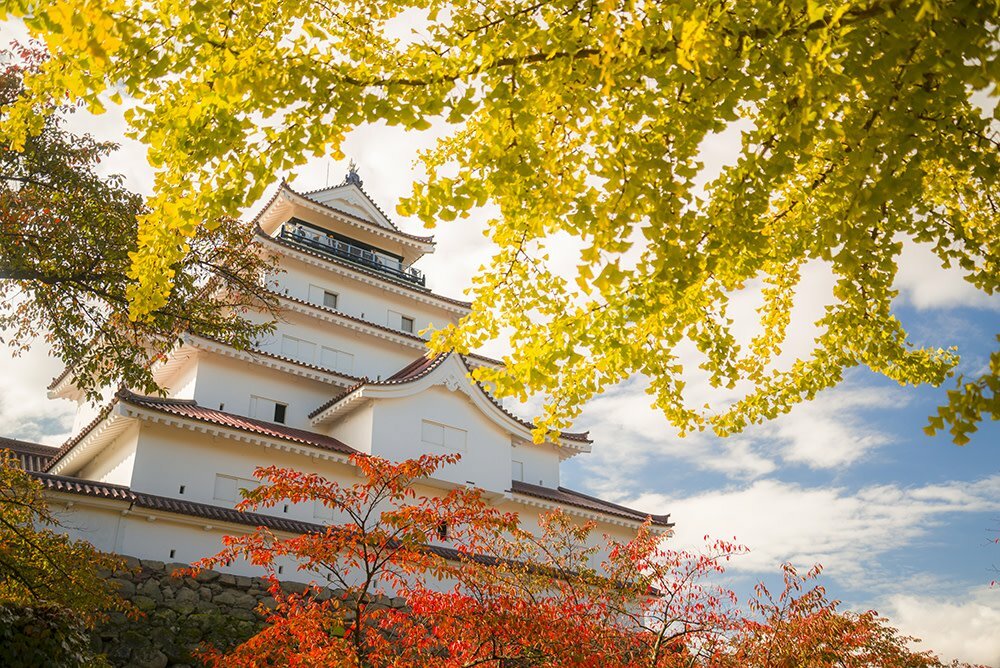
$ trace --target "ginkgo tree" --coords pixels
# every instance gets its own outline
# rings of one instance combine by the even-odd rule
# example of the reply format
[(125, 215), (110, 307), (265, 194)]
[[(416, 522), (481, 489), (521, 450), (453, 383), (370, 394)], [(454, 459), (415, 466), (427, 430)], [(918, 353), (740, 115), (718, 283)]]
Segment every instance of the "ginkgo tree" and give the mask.
[[(466, 350), (506, 335), (514, 348), (503, 370), (476, 370), (500, 395), (545, 395), (535, 437), (559, 431), (595, 393), (637, 372), (647, 376), (653, 401), (681, 431), (710, 428), (724, 435), (779, 414), (841, 381), (846, 371), (860, 365), (904, 384), (942, 384), (959, 362), (956, 350), (915, 347), (894, 311), (894, 279), (904, 243), (928, 244), (943, 264), (957, 266), (974, 287), (993, 295), (1000, 280), (997, 193), (1000, 142), (991, 114), (972, 101), (994, 93), (1000, 72), (997, 2), (924, 0), (650, 1), (427, 0), (322, 2), (259, 0), (234, 4), (123, 0), (11, 0), (2, 7), (46, 43), (54, 58), (29, 83), (27, 96), (4, 115), (3, 136), (16, 149), (44, 122), (30, 112), (39, 97), (70, 97), (97, 111), (128, 96), (131, 133), (146, 144), (157, 178), (133, 262), (132, 317), (140, 321), (168, 299), (175, 264), (199, 226), (233, 213), (314, 153), (340, 157), (347, 132), (373, 120), (423, 131), (438, 121), (446, 134), (420, 158), (425, 174), (399, 208), (432, 226), (491, 203), (500, 213), (488, 226), (495, 253), (473, 282), (474, 311), (459, 324), (434, 334), (433, 348)], [(836, 279), (831, 303), (818, 321), (815, 348), (793, 361), (775, 364), (788, 335), (789, 314), (805, 266), (824, 264)], [(996, 364), (977, 377), (960, 380), (928, 430), (948, 429), (961, 445), (984, 415), (1000, 416)], [(739, 157), (704, 184), (700, 151), (706, 139), (738, 122), (743, 129)], [(760, 286), (759, 332), (749, 341), (739, 341), (730, 316), (731, 297), (746, 286)], [(697, 404), (685, 384), (691, 365), (700, 366), (714, 387), (736, 389), (737, 398), (714, 406)], [(580, 247), (575, 268), (565, 272), (550, 261), (549, 249), (569, 237)]]

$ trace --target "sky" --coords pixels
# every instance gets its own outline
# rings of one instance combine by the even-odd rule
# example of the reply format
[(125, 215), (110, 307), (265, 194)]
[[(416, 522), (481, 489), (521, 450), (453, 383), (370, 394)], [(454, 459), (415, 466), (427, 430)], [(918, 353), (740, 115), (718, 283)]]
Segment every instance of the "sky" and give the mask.
[[(657, 514), (670, 513), (676, 523), (675, 546), (697, 548), (706, 537), (734, 539), (751, 550), (731, 564), (729, 576), (735, 589), (745, 593), (760, 579), (776, 581), (779, 565), (788, 561), (803, 569), (821, 562), (828, 591), (851, 609), (877, 609), (905, 633), (916, 636), (942, 656), (1000, 666), (1000, 587), (990, 587), (990, 580), (1000, 577), (1000, 546), (989, 542), (1000, 533), (1000, 423), (985, 423), (963, 448), (951, 444), (946, 435), (930, 438), (921, 429), (944, 397), (944, 388), (904, 388), (864, 370), (855, 370), (838, 386), (776, 420), (723, 440), (703, 433), (680, 438), (650, 403), (643, 378), (633, 378), (590, 402), (574, 429), (591, 430), (593, 452), (563, 464), (562, 485)], [(907, 244), (897, 280), (897, 314), (919, 345), (959, 346), (962, 373), (982, 372), (1000, 325), (1000, 296), (989, 298), (969, 286), (955, 270), (944, 270), (926, 248)], [(21, 357), (0, 348), (0, 435), (57, 445), (68, 436), (75, 407), (68, 402), (46, 399), (45, 386), (62, 368), (40, 341)], [(365, 189), (390, 213), (418, 175), (413, 163), (418, 150), (430, 146), (438, 129), (420, 135), (373, 124), (349, 135), (344, 152), (357, 162)], [(433, 290), (456, 298), (491, 252), (483, 231), (488, 211), (471, 219), (441, 224), (434, 230), (438, 251), (420, 263)], [(797, 295), (786, 356), (807, 352), (812, 343), (812, 323), (830, 296), (831, 279), (824, 266), (810, 265)], [(104, 169), (123, 174), (132, 189), (148, 194), (152, 178), (141, 146), (127, 141)], [(305, 190), (337, 184), (343, 178), (347, 164), (318, 158), (288, 177), (294, 186)], [(739, 139), (739, 126), (707, 139), (702, 148), (707, 176), (734, 159)], [(99, 118), (80, 114), (72, 122), (74, 129), (121, 142), (125, 123), (114, 109)], [(737, 300), (738, 323), (752, 331), (753, 289)], [(419, 223), (394, 214), (393, 219), (405, 232), (426, 233)], [(258, 203), (248, 203), (245, 215), (252, 215)]]

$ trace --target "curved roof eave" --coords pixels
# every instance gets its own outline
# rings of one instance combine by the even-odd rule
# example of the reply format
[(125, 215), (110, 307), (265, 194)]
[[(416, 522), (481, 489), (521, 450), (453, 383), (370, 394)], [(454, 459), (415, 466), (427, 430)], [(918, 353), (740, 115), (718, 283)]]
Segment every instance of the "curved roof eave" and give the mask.
[[(528, 439), (535, 425), (515, 415), (505, 408), (479, 383), (469, 378), (470, 370), (463, 357), (452, 353), (446, 353), (432, 357), (422, 356), (385, 380), (366, 379), (336, 395), (313, 411), (307, 416), (317, 425), (342, 412), (335, 409), (349, 400), (353, 403), (357, 398), (386, 398), (411, 395), (426, 389), (421, 382), (443, 367), (449, 359), (456, 358), (455, 363), (460, 368), (441, 381), (451, 390), (461, 389), (488, 415), (492, 415), (496, 422)], [(592, 441), (587, 433), (562, 432), (560, 440), (563, 447), (578, 452), (589, 452)], [(404, 387), (412, 391), (399, 393), (390, 390)]]

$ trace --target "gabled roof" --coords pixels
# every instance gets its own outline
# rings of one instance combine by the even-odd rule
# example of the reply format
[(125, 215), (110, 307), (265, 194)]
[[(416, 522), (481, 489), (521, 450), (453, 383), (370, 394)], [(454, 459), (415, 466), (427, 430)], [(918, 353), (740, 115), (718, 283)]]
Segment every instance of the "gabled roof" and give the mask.
[(352, 192), (361, 197), (374, 211), (377, 215), (377, 222), (397, 231), (401, 231), (387, 214), (364, 188), (361, 179), (353, 172), (339, 184), (301, 193), (304, 196), (319, 202), (326, 203), (330, 200), (323, 195), (347, 191)]
[[(455, 390), (460, 383), (466, 387), (467, 393), (487, 414), (502, 415), (502, 421), (516, 426), (519, 432), (529, 432), (534, 429), (534, 425), (510, 412), (479, 383), (471, 379), (469, 366), (463, 356), (451, 353), (446, 353), (430, 357), (421, 356), (385, 380), (366, 379), (336, 395), (308, 415), (318, 425), (342, 411), (334, 409), (342, 408), (345, 413), (349, 408), (347, 404), (367, 393), (374, 397), (385, 393), (378, 390), (413, 384), (415, 392), (426, 388), (415, 386), (454, 359), (454, 364), (445, 383)], [(573, 449), (588, 451), (591, 441), (587, 433), (562, 432), (560, 436)]]
[(351, 455), (359, 452), (337, 439), (326, 435), (295, 428), (277, 423), (268, 422), (200, 406), (193, 400), (152, 397), (140, 395), (121, 389), (114, 399), (101, 409), (95, 419), (59, 448), (45, 468), (49, 472), (75, 447), (86, 439), (106, 421), (120, 423), (123, 416), (129, 417), (127, 410), (121, 410), (125, 405), (204, 423), (223, 428), (236, 430), (262, 437), (295, 443), (342, 455)]
[(279, 237), (274, 237), (259, 228), (257, 232), (259, 238), (287, 252), (290, 250), (315, 259), (322, 260), (325, 265), (332, 264), (358, 274), (377, 279), (382, 282), (403, 288), (409, 292), (460, 307), (467, 311), (471, 306), (471, 302), (456, 299), (436, 293), (427, 288), (397, 278), (387, 273), (376, 272), (358, 264), (342, 259), (334, 255), (326, 254), (311, 249), (285, 240)]
[[(338, 215), (357, 227), (366, 229), (386, 238), (394, 238), (410, 246), (423, 248), (425, 252), (433, 251), (434, 236), (421, 236), (402, 232), (384, 216), (389, 225), (382, 225), (369, 219), (335, 207), (315, 198), (317, 191), (306, 193), (296, 191), (286, 181), (282, 181), (276, 193), (264, 206), (251, 221), (259, 223), (264, 218), (266, 213), (282, 195), (289, 199), (297, 199), (301, 202), (308, 203), (325, 211)], [(361, 188), (356, 189), (370, 202), (371, 198)], [(376, 209), (381, 210), (372, 202)]]
[(118, 395), (121, 400), (139, 407), (151, 409), (181, 417), (253, 433), (260, 435), (289, 441), (347, 455), (358, 454), (358, 451), (336, 438), (271, 422), (246, 417), (200, 406), (194, 400), (167, 399), (137, 395), (130, 392), (123, 391)]
[(520, 494), (558, 503), (618, 516), (632, 520), (642, 522), (648, 517), (653, 525), (664, 527), (672, 527), (675, 525), (669, 521), (670, 514), (660, 515), (647, 514), (627, 507), (612, 503), (562, 487), (554, 489), (518, 481), (512, 481), (511, 491), (516, 494)]
[(28, 472), (42, 471), (57, 453), (60, 448), (53, 446), (48, 446), (4, 437), (0, 437), (0, 449), (9, 450), (20, 462), (21, 468)]

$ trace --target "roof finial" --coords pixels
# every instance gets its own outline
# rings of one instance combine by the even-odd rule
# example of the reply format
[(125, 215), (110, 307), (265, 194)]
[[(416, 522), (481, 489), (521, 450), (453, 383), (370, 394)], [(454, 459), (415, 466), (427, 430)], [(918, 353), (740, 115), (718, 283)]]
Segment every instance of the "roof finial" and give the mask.
[(362, 185), (362, 180), (357, 171), (357, 165), (353, 159), (351, 159), (348, 168), (348, 172), (345, 178), (345, 183), (351, 183), (361, 187)]

